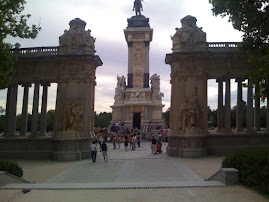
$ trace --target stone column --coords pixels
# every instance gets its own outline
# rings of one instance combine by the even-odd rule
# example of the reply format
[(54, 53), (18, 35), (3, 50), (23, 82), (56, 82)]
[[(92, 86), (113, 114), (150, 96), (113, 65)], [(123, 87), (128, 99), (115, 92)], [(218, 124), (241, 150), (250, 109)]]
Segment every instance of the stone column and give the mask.
[(41, 113), (40, 128), (40, 135), (45, 136), (46, 134), (46, 128), (47, 112), (47, 100), (48, 90), (48, 86), (49, 86), (51, 85), (47, 82), (43, 82), (45, 83), (42, 83), (43, 88), (42, 103)]
[(236, 117), (236, 131), (238, 132), (242, 132), (243, 130), (243, 108), (242, 91), (242, 81), (244, 80), (240, 79), (236, 79), (237, 84), (238, 82), (237, 96), (237, 100)]
[(15, 136), (16, 132), (16, 119), (17, 103), (18, 87), (18, 86), (16, 83), (13, 87), (12, 91), (11, 100), (10, 110), (9, 117), (9, 132), (8, 130), (9, 136)]
[(258, 131), (259, 131), (261, 127), (260, 124), (260, 91), (258, 86), (255, 86), (255, 106), (254, 121), (254, 129)]
[(29, 91), (29, 87), (31, 87), (31, 84), (27, 83), (22, 85), (24, 88), (23, 100), (22, 111), (22, 117), (21, 130), (21, 134), (22, 136), (27, 134), (28, 117), (28, 103)]
[(269, 133), (269, 98), (267, 98), (267, 123), (265, 131), (268, 131)]
[(247, 131), (251, 132), (255, 131), (253, 129), (253, 123), (254, 119), (253, 114), (253, 89), (251, 85), (250, 86), (250, 82), (248, 79), (248, 86), (247, 103)]
[(5, 120), (5, 131), (4, 131), (6, 135), (9, 131), (9, 119), (10, 111), (11, 103), (12, 91), (12, 87), (10, 87), (12, 86), (8, 87), (6, 101), (6, 105)]
[(133, 42), (127, 42), (128, 46), (128, 68), (127, 83), (127, 88), (132, 88), (133, 86), (133, 79), (132, 64), (132, 59), (133, 61), (132, 56), (133, 58), (132, 53), (132, 48)]
[(145, 41), (145, 73), (149, 73), (149, 48), (150, 42), (149, 41)]
[(231, 94), (230, 83), (230, 79), (227, 79), (225, 83), (226, 83), (225, 88), (225, 113), (224, 126), (225, 130), (230, 131), (231, 129)]
[(223, 132), (224, 122), (224, 118), (223, 101), (223, 79), (219, 79), (215, 80), (218, 82), (218, 103), (217, 120), (217, 131), (221, 132), (222, 130)]
[(34, 93), (33, 101), (32, 116), (31, 136), (34, 137), (36, 137), (38, 134), (38, 114), (39, 98), (39, 89), (40, 85), (39, 82), (35, 82)]

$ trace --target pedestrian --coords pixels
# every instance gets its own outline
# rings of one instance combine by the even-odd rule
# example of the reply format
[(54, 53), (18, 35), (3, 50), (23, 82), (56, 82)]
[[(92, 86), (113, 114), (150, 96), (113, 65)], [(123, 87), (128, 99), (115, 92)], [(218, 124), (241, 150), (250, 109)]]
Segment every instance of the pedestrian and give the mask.
[(140, 149), (140, 144), (141, 138), (140, 133), (138, 133), (137, 140), (137, 144)]
[(136, 137), (137, 136), (133, 135), (132, 142), (132, 150), (133, 152), (136, 148)]
[(121, 139), (119, 135), (117, 137), (118, 149), (120, 149)]
[(162, 135), (159, 131), (158, 142), (159, 143), (163, 142), (162, 141)]
[(94, 140), (90, 147), (91, 149), (91, 154), (93, 164), (95, 161), (96, 163), (96, 158), (97, 148)]
[(151, 146), (152, 152), (155, 156), (156, 155), (157, 149), (157, 144), (156, 146), (157, 142), (157, 141), (154, 135), (152, 135), (151, 142)]
[(117, 149), (116, 148), (116, 136), (113, 136), (112, 143), (113, 141), (113, 150)]
[(107, 144), (104, 142), (103, 141), (101, 148), (102, 146), (102, 154), (105, 162), (108, 162), (107, 151)]
[(125, 151), (128, 151), (128, 136), (126, 134), (125, 139), (125, 143), (124, 141), (125, 147)]
[(99, 139), (100, 151), (101, 153), (101, 146), (103, 142), (103, 138), (101, 134), (99, 137)]

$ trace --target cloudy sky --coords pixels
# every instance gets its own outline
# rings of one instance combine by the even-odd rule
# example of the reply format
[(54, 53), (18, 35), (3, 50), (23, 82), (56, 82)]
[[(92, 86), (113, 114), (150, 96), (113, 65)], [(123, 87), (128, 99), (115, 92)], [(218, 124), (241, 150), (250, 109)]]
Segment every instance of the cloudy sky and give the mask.
[[(28, 23), (41, 24), (42, 30), (35, 40), (28, 40), (16, 38), (7, 38), (6, 42), (13, 44), (19, 42), (22, 48), (44, 46), (59, 46), (59, 37), (63, 34), (65, 29), (69, 29), (69, 22), (73, 19), (79, 17), (87, 23), (86, 29), (91, 29), (92, 36), (96, 38), (96, 54), (100, 57), (104, 64), (97, 69), (97, 80), (95, 109), (98, 113), (105, 111), (110, 112), (114, 101), (114, 95), (117, 79), (117, 75), (127, 75), (127, 45), (125, 39), (123, 30), (127, 25), (127, 19), (136, 14), (132, 10), (133, 4), (133, 0), (39, 0), (27, 0), (24, 13), (30, 13), (32, 16)], [(233, 29), (227, 18), (216, 17), (212, 15), (211, 6), (207, 0), (144, 0), (144, 11), (141, 13), (150, 19), (150, 26), (154, 29), (153, 38), (150, 47), (150, 74), (158, 73), (161, 77), (161, 90), (165, 95), (163, 99), (165, 106), (164, 111), (170, 106), (170, 66), (164, 63), (166, 53), (171, 53), (172, 42), (170, 36), (174, 35), (176, 27), (181, 27), (180, 20), (187, 15), (191, 15), (197, 18), (197, 25), (202, 28), (207, 34), (207, 42), (240, 42), (242, 33)], [(215, 80), (208, 80), (208, 103), (211, 108), (216, 108), (217, 104), (217, 86)], [(49, 89), (48, 109), (55, 109), (55, 102), (57, 85), (53, 83)], [(21, 110), (23, 89), (19, 87), (18, 104), (17, 113), (20, 114)], [(0, 91), (0, 105), (5, 108), (6, 90)], [(232, 106), (236, 101), (236, 84), (232, 80)], [(29, 104), (29, 112), (31, 112), (32, 106), (32, 102), (33, 86), (30, 91)], [(41, 100), (42, 88), (39, 95)], [(244, 93), (244, 98), (246, 101), (246, 93)]]

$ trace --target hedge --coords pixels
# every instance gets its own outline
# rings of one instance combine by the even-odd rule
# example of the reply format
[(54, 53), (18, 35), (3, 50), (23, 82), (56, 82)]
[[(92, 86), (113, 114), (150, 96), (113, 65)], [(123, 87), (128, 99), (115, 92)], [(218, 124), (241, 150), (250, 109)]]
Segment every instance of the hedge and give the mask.
[(12, 174), (18, 177), (22, 177), (23, 175), (23, 170), (18, 164), (18, 163), (12, 161), (4, 160), (0, 160), (0, 171), (4, 171), (8, 173)]
[(257, 148), (259, 149), (254, 149), (250, 150), (240, 151), (226, 156), (222, 163), (222, 167), (225, 168), (235, 168), (239, 170), (239, 182), (242, 184), (252, 188), (266, 195), (269, 195), (269, 148)]

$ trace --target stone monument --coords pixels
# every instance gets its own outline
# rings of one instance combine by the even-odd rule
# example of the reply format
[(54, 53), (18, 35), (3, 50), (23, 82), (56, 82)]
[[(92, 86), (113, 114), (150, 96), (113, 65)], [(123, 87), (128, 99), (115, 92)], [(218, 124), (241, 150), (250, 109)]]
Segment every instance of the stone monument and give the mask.
[[(127, 20), (128, 24), (127, 28), (124, 30), (126, 41), (128, 45), (128, 65), (127, 86), (126, 83), (126, 78), (123, 76), (117, 76), (117, 87), (115, 93), (115, 101), (112, 107), (112, 123), (117, 122), (124, 121), (127, 128), (133, 127), (140, 129), (149, 124), (154, 128), (158, 125), (164, 126), (164, 122), (162, 118), (162, 109), (164, 106), (162, 102), (163, 93), (160, 92), (160, 77), (156, 73), (150, 77), (149, 70), (149, 56), (150, 42), (152, 41), (153, 29), (150, 28), (149, 19), (142, 15), (141, 14), (142, 7), (141, 0), (135, 0), (134, 5), (134, 10), (136, 11), (136, 15)], [(151, 87), (149, 84), (150, 81)]]

